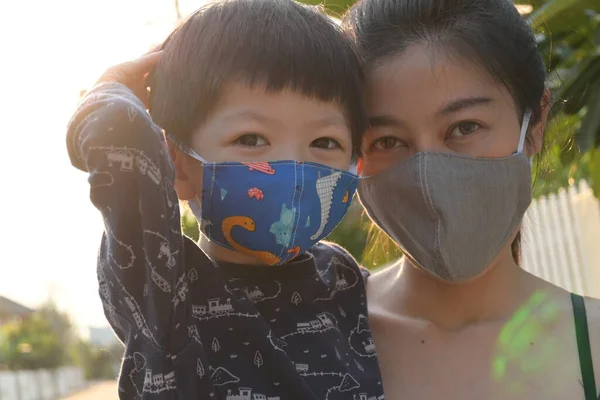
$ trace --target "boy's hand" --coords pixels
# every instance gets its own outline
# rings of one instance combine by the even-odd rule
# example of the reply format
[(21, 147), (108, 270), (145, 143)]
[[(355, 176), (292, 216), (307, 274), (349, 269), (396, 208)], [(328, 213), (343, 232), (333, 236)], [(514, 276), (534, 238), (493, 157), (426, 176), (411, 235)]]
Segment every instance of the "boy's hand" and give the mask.
[(114, 82), (122, 84), (126, 86), (148, 107), (148, 92), (146, 88), (146, 79), (149, 73), (158, 62), (163, 52), (159, 51), (155, 48), (138, 59), (113, 66), (106, 70), (97, 82), (97, 84), (103, 83)]

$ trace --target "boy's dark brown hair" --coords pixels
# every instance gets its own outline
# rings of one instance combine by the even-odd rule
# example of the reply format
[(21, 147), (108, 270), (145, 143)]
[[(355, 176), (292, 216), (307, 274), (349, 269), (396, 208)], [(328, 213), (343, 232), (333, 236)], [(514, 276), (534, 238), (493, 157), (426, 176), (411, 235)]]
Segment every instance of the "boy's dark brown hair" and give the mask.
[(186, 20), (163, 44), (164, 55), (149, 80), (151, 89), (150, 110), (153, 120), (169, 134), (186, 145), (195, 128), (204, 121), (217, 101), (224, 84), (237, 81), (252, 86), (259, 86), (273, 92), (289, 89), (318, 100), (337, 102), (344, 110), (352, 135), (354, 155), (358, 154), (363, 132), (367, 124), (363, 98), (363, 72), (351, 41), (345, 37), (338, 25), (318, 9), (289, 0), (230, 0), (211, 4), (199, 10)]

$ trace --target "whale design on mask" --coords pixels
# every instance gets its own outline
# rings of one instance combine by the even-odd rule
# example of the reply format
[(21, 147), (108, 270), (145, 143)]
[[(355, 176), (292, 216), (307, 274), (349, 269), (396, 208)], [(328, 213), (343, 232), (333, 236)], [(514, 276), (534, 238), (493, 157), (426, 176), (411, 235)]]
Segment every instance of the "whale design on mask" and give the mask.
[(322, 235), (329, 218), (329, 214), (332, 204), (334, 190), (343, 173), (339, 171), (325, 177), (319, 178), (316, 182), (316, 188), (321, 207), (321, 220), (319, 228), (310, 238), (311, 240), (315, 240)]

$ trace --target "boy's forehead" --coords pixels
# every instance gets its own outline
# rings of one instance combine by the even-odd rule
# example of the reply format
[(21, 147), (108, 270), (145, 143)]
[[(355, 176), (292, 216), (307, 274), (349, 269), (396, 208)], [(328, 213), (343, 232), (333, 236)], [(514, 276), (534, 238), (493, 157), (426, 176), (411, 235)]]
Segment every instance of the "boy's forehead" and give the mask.
[(270, 90), (263, 84), (250, 85), (239, 81), (234, 81), (224, 85), (219, 91), (218, 99), (213, 110), (212, 116), (217, 116), (226, 121), (252, 120), (265, 123), (276, 121), (286, 117), (293, 117), (307, 123), (321, 126), (336, 125), (343, 127), (348, 127), (348, 120), (345, 114), (343, 106), (336, 100), (323, 100), (316, 97), (307, 95), (291, 88), (284, 88), (276, 90)]

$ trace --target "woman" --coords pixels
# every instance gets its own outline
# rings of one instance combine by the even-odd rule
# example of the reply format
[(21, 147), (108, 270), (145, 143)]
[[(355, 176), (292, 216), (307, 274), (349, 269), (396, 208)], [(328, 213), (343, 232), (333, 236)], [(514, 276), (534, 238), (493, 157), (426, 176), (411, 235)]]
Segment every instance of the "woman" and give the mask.
[(363, 178), (359, 190), (360, 198), (372, 219), (401, 247), (406, 257), (368, 278), (368, 298), (370, 318), (384, 380), (385, 399), (580, 399), (598, 399), (596, 382), (600, 382), (600, 300), (579, 298), (519, 268), (519, 228), (531, 198), (531, 158), (541, 150), (550, 97), (545, 87), (545, 69), (532, 32), (509, 0), (370, 0), (357, 3), (345, 18), (344, 25), (356, 41), (368, 69), (367, 101), (371, 127), (364, 141)]

